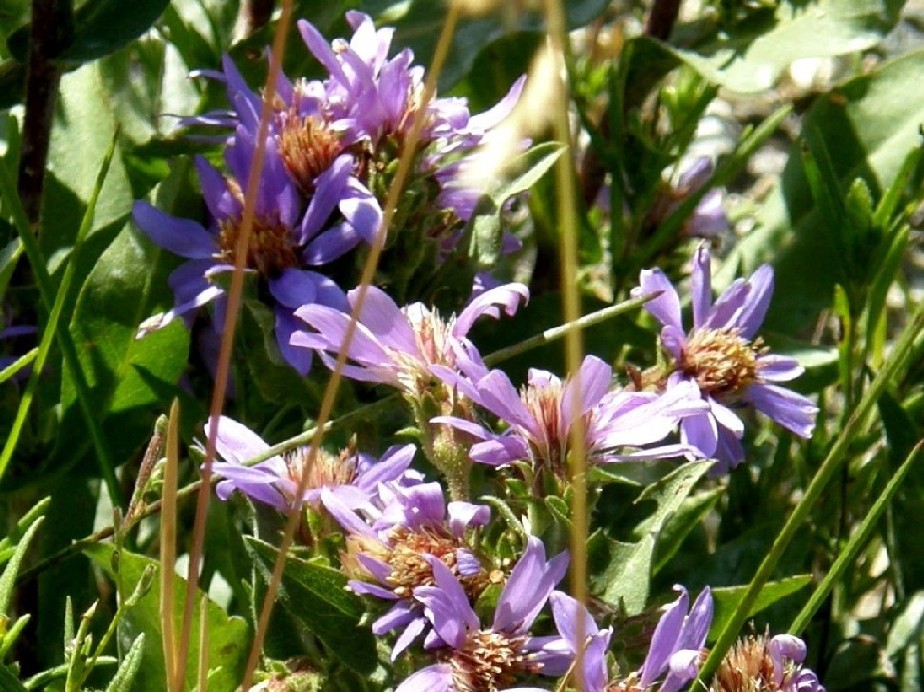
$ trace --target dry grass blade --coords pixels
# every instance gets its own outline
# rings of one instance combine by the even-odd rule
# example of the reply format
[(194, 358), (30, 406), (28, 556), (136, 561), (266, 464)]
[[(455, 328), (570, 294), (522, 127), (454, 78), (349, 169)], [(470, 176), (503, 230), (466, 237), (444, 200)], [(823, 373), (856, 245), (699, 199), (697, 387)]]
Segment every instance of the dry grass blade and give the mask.
[(160, 534), (160, 609), (161, 627), (168, 692), (178, 692), (182, 688), (177, 686), (178, 680), (183, 681), (178, 677), (173, 611), (174, 613), (174, 567), (176, 560), (178, 467), (179, 461), (178, 419), (178, 402), (175, 398), (171, 406), (167, 425), (166, 440), (166, 462), (164, 470), (163, 495)]
[[(247, 182), (240, 228), (234, 253), (235, 264), (228, 293), (225, 321), (212, 396), (205, 457), (201, 473), (202, 484), (198, 496), (187, 577), (188, 581), (184, 609), (183, 626), (177, 658), (184, 662), (188, 656), (192, 622), (192, 616), (203, 548), (213, 462), (215, 456), (218, 421), (223, 408), (230, 368), (230, 362), (242, 293), (244, 264), (254, 221), (257, 195), (265, 157), (266, 141), (282, 59), (270, 61), (267, 80), (263, 90), (263, 102), (254, 155)], [(281, 13), (276, 30), (272, 47), (273, 55), (283, 56), (292, 16), (292, 0), (283, 0)]]
[[(562, 267), (561, 278), (563, 301), (563, 321), (568, 323), (576, 322), (581, 316), (581, 305), (577, 272), (577, 242), (576, 195), (571, 150), (571, 134), (565, 64), (567, 33), (564, 10), (559, 0), (547, 0), (545, 5), (548, 39), (551, 55), (555, 63), (553, 129), (559, 142), (568, 146), (569, 152), (556, 162), (556, 169)], [(585, 434), (583, 417), (577, 416), (571, 428), (569, 462), (572, 488), (571, 585), (572, 596), (582, 605), (586, 603), (586, 557), (587, 523)], [(575, 385), (572, 389), (573, 397), (581, 398), (580, 368), (583, 355), (583, 340), (580, 330), (571, 330), (565, 336), (565, 360), (568, 371)], [(585, 643), (579, 640), (573, 670), (581, 671)], [(577, 609), (575, 628), (577, 632), (585, 631), (583, 607)], [(583, 690), (582, 675), (575, 674), (572, 681), (578, 692)], [(576, 411), (580, 406), (579, 400), (571, 404)]]
[(199, 649), (198, 672), (198, 688), (199, 692), (206, 692), (207, 688), (208, 674), (208, 628), (207, 624), (208, 620), (208, 605), (209, 599), (207, 594), (203, 593), (200, 598), (199, 609), (200, 626), (199, 631)]
[[(299, 486), (293, 497), (299, 498), (304, 494), (312, 465), (320, 448), (327, 422), (330, 418), (346, 359), (368, 291), (375, 274), (387, 232), (396, 209), (425, 121), (426, 110), (435, 93), (437, 80), (447, 55), (459, 16), (458, 6), (450, 3), (447, 14), (427, 76), (416, 117), (404, 145), (393, 182), (389, 189), (383, 212), (382, 221), (363, 270), (355, 301), (335, 366), (325, 389), (306, 463), (308, 472), (302, 474)], [(293, 542), (300, 518), (301, 506), (294, 502), (289, 510), (284, 534), (264, 599), (242, 686), (244, 690), (249, 689), (281, 581), (285, 558)]]

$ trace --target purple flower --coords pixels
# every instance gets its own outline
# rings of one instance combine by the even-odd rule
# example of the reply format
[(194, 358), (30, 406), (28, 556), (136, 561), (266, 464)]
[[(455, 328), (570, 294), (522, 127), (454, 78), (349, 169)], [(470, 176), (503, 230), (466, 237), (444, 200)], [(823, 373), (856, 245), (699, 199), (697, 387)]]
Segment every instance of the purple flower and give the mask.
[(415, 446), (391, 447), (378, 461), (367, 455), (348, 450), (335, 457), (321, 450), (312, 463), (308, 464), (308, 448), (301, 448), (286, 456), (275, 456), (253, 465), (245, 465), (248, 460), (263, 454), (269, 449), (269, 445), (243, 424), (226, 417), (220, 417), (216, 442), (217, 453), (221, 458), (213, 463), (213, 472), (221, 478), (216, 487), (217, 496), (225, 501), (236, 490), (253, 499), (281, 510), (290, 508), (304, 473), (310, 474), (301, 502), (316, 507), (330, 505), (334, 500), (338, 509), (344, 507), (355, 509), (368, 505), (377, 495), (380, 484), (400, 481), (407, 472), (415, 452)]
[[(327, 263), (352, 248), (360, 238), (375, 232), (380, 212), (374, 198), (351, 192), (351, 157), (340, 157), (318, 177), (314, 194), (304, 211), (295, 185), (287, 174), (271, 139), (267, 143), (266, 160), (244, 263), (247, 271), (256, 273), (264, 281), (275, 309), (277, 342), (285, 359), (303, 375), (310, 367), (310, 353), (290, 347), (290, 336), (297, 324), (292, 313), (297, 306), (315, 302), (337, 309), (346, 309), (345, 296), (332, 280), (305, 267)], [(176, 318), (224, 296), (224, 289), (214, 282), (215, 276), (232, 270), (243, 208), (242, 194), (253, 159), (253, 143), (247, 131), (240, 125), (234, 144), (226, 149), (226, 160), (235, 177), (226, 179), (202, 158), (196, 160), (203, 194), (212, 218), (207, 228), (191, 220), (173, 217), (140, 200), (133, 207), (134, 222), (157, 244), (187, 259), (169, 278), (177, 303), (171, 311), (147, 320), (139, 330), (139, 336), (164, 326)], [(332, 227), (329, 222), (332, 215), (343, 220)]]
[[(466, 336), (476, 320), (483, 316), (498, 318), (502, 312), (513, 316), (520, 303), (528, 300), (528, 289), (521, 284), (513, 283), (486, 291), (475, 297), (461, 313), (444, 318), (436, 311), (418, 302), (400, 309), (386, 293), (374, 287), (368, 289), (357, 327), (347, 353), (348, 362), (343, 371), (344, 375), (356, 380), (387, 384), (397, 388), (412, 398), (418, 398), (434, 383), (433, 366), (455, 368), (459, 361), (482, 363), (475, 348)], [(292, 337), (292, 345), (317, 351), (324, 363), (333, 368), (336, 355), (342, 347), (350, 316), (337, 310), (314, 304), (301, 307), (295, 312), (296, 316), (313, 328), (314, 332), (297, 332)], [(355, 302), (358, 290), (347, 293), (351, 307)]]
[[(504, 372), (469, 366), (461, 376), (447, 368), (437, 368), (438, 374), (464, 394), (500, 418), (509, 427), (499, 435), (482, 425), (450, 417), (435, 418), (434, 422), (446, 423), (462, 429), (481, 441), (472, 446), (470, 454), (473, 461), (499, 466), (522, 460), (529, 461), (535, 469), (547, 468), (563, 478), (568, 477), (564, 466), (567, 459), (571, 428), (580, 417), (584, 421), (585, 448), (588, 459), (594, 463), (603, 463), (630, 458), (661, 458), (667, 456), (689, 455), (696, 450), (684, 445), (667, 445), (626, 453), (625, 447), (640, 447), (660, 441), (676, 428), (677, 422), (687, 416), (701, 414), (706, 408), (691, 385), (677, 387), (661, 396), (650, 392), (610, 392), (612, 368), (596, 356), (586, 356), (576, 378), (570, 377), (565, 382), (548, 372), (531, 368), (526, 386), (518, 392)], [(579, 382), (581, 391), (574, 391)]]
[(678, 293), (660, 269), (641, 271), (640, 286), (632, 290), (635, 296), (661, 291), (661, 295), (644, 306), (662, 325), (661, 344), (670, 359), (670, 371), (661, 379), (660, 386), (670, 389), (693, 382), (709, 407), (709, 411), (685, 417), (681, 423), (682, 440), (721, 462), (713, 471), (722, 474), (740, 463), (744, 456), (741, 442), (744, 426), (734, 409), (750, 405), (800, 437), (810, 437), (814, 427), (817, 408), (805, 397), (778, 385), (799, 376), (803, 370), (793, 358), (770, 355), (755, 336), (769, 305), (773, 287), (773, 269), (764, 264), (746, 281), (738, 279), (712, 304), (709, 250), (703, 245), (694, 254), (691, 281), (693, 316), (693, 330), (684, 334)]
[(472, 529), (485, 525), (490, 517), (489, 507), (460, 501), (446, 503), (439, 483), (422, 483), (405, 487), (394, 485), (380, 488), (379, 502), (351, 508), (337, 497), (327, 497), (327, 506), (332, 515), (349, 533), (346, 552), (343, 557), (344, 569), (358, 578), (350, 580), (349, 587), (357, 593), (393, 602), (393, 606), (372, 624), (373, 633), (380, 636), (403, 627), (392, 652), (392, 661), (430, 626), (420, 603), (412, 598), (419, 588), (434, 584), (433, 559), (453, 575), (468, 593), (477, 597), (491, 581), (502, 577), (501, 572), (489, 573), (469, 544), (468, 534)]
[(435, 635), (429, 643), (431, 648), (444, 647), (440, 663), (426, 667), (408, 678), (397, 688), (398, 692), (423, 692), (433, 690), (452, 690), (458, 692), (477, 689), (498, 690), (526, 689), (511, 687), (519, 675), (541, 673), (561, 675), (570, 665), (573, 655), (562, 637), (530, 637), (529, 630), (567, 568), (568, 557), (566, 552), (546, 561), (544, 547), (539, 539), (530, 536), (525, 553), (512, 571), (496, 605), (493, 621), (489, 628), (483, 628), (470, 603), (469, 597), (452, 572), (439, 561), (431, 558), (435, 585), (417, 588), (415, 598), (424, 604), (426, 616), (432, 625)]

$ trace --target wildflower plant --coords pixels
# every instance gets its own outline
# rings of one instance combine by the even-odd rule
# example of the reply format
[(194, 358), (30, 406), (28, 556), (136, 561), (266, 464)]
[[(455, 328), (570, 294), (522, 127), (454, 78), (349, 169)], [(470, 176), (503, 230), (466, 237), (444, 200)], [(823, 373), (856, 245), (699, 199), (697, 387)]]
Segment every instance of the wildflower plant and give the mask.
[(921, 689), (920, 449), (922, 304), (917, 212), (924, 196), (918, 89), (924, 52), (912, 46), (913, 3), (669, 3), (431, 3), (240, 3), (88, 0), (83, 3), (38, 2), (0, 14), (0, 492), (5, 510), (0, 562), (0, 689), (225, 690), (709, 692)]

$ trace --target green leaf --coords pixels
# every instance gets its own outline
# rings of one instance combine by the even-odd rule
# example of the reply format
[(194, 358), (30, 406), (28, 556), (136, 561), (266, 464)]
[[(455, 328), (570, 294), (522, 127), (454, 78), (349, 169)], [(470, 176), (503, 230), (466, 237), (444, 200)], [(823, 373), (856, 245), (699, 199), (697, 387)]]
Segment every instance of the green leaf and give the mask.
[(600, 534), (591, 538), (588, 551), (594, 577), (591, 582), (591, 589), (605, 601), (617, 607), (621, 604), (627, 615), (635, 615), (643, 610), (647, 601), (655, 550), (662, 531), (669, 518), (678, 511), (697, 483), (710, 468), (712, 462), (692, 462), (681, 466), (644, 490), (636, 502), (652, 501), (656, 503), (655, 512), (638, 528), (644, 534), (640, 541), (633, 543), (619, 542)]
[[(129, 3), (118, 0), (86, 0), (74, 14), (74, 33), (68, 44), (61, 47), (60, 53), (49, 57), (69, 66), (77, 65), (97, 59), (115, 51), (140, 36), (149, 29), (169, 4), (169, 0), (134, 0)], [(10, 51), (20, 62), (25, 62), (29, 46), (31, 23), (20, 28), (8, 40)]]
[(32, 522), (19, 541), (13, 554), (0, 577), (0, 614), (7, 617), (15, 583), (16, 575), (31, 541), (45, 517), (40, 515)]
[[(876, 199), (891, 185), (902, 169), (909, 151), (921, 145), (919, 127), (924, 118), (924, 103), (906, 96), (917, 91), (924, 66), (924, 51), (917, 51), (885, 64), (875, 71), (856, 78), (836, 88), (832, 94), (816, 101), (805, 117), (803, 129), (807, 138), (821, 138), (831, 156), (831, 164), (842, 187), (861, 176)], [(754, 271), (762, 262), (774, 262), (776, 291), (765, 323), (768, 329), (792, 333), (813, 322), (817, 313), (830, 306), (833, 286), (841, 269), (838, 263), (818, 260), (833, 255), (828, 226), (833, 222), (813, 202), (803, 161), (793, 150), (779, 184), (767, 199), (757, 216), (757, 227), (740, 242), (716, 279), (717, 284), (728, 284), (737, 273)]]
[[(780, 600), (802, 589), (812, 581), (811, 575), (796, 575), (779, 580), (767, 582), (763, 587), (749, 611), (747, 617), (750, 618)], [(747, 587), (742, 585), (733, 587), (718, 587), (712, 589), (714, 601), (714, 615), (710, 630), (713, 636), (722, 630), (736, 609)]]
[(639, 65), (665, 61), (666, 55), (688, 64), (713, 83), (739, 93), (764, 92), (776, 83), (783, 71), (799, 59), (854, 54), (878, 44), (897, 23), (903, 4), (900, 0), (817, 0), (811, 3), (775, 3), (775, 14), (744, 23), (727, 32), (717, 32), (712, 39), (690, 50), (680, 50), (646, 37), (637, 40)]
[[(545, 28), (542, 13), (523, 11), (521, 7), (512, 13), (494, 12), (479, 18), (461, 18), (454, 34), (449, 54), (439, 80), (440, 88), (445, 89), (457, 83), (469, 72), (480, 49), (501, 36), (518, 31), (540, 32)], [(358, 9), (369, 13), (376, 18), (377, 25), (387, 25), (396, 27), (394, 44), (412, 48), (418, 64), (429, 66), (445, 19), (446, 5), (432, 0), (414, 0), (408, 3), (383, 2), (379, 0), (362, 0)], [(607, 0), (569, 0), (564, 6), (568, 27), (572, 29), (586, 25), (605, 12), (611, 3)]]
[[(361, 600), (346, 590), (347, 579), (343, 572), (287, 555), (278, 598), (282, 607), (301, 625), (310, 631), (341, 661), (356, 672), (368, 674), (376, 668), (376, 650), (375, 639), (368, 628), (359, 623), (365, 611)], [(253, 537), (246, 537), (246, 544), (265, 583), (278, 556), (276, 548)]]
[(0, 688), (8, 692), (27, 692), (28, 688), (23, 685), (18, 676), (9, 665), (4, 664), (0, 664)]
[(656, 574), (661, 571), (670, 561), (680, 548), (684, 540), (693, 530), (701, 525), (707, 514), (713, 510), (719, 498), (725, 492), (720, 488), (715, 488), (710, 490), (688, 497), (673, 516), (665, 523), (656, 552), (656, 559), (652, 570)]
[(16, 524), (6, 537), (0, 540), (0, 563), (6, 562), (22, 541), (25, 534), (32, 526), (36, 522), (44, 515), (51, 501), (51, 497), (45, 497), (34, 505), (25, 515), (18, 520)]
[[(236, 688), (243, 674), (250, 638), (248, 625), (242, 618), (234, 616), (229, 617), (220, 606), (209, 600), (207, 610), (208, 636), (208, 666), (213, 673), (210, 690), (232, 690)], [(136, 643), (142, 633), (148, 642), (155, 643), (143, 647), (136, 674), (149, 686), (157, 689), (166, 681), (164, 657), (161, 643), (160, 595), (157, 589), (151, 589), (131, 608), (125, 612), (118, 635), (125, 648)], [(158, 571), (153, 580), (158, 584), (161, 565), (156, 560), (122, 550), (117, 553), (112, 545), (100, 543), (83, 549), (93, 562), (119, 586), (124, 598), (134, 590), (146, 568), (151, 564)], [(194, 635), (191, 639), (186, 668), (186, 686), (190, 690), (197, 682), (199, 653), (198, 648), (198, 637)], [(183, 618), (187, 582), (176, 575), (173, 615), (178, 628)], [(192, 632), (199, 633), (199, 608), (193, 608)]]
[(145, 646), (145, 633), (141, 632), (137, 637), (124, 657), (119, 667), (110, 683), (106, 688), (106, 692), (131, 692), (134, 680), (141, 666), (143, 654)]

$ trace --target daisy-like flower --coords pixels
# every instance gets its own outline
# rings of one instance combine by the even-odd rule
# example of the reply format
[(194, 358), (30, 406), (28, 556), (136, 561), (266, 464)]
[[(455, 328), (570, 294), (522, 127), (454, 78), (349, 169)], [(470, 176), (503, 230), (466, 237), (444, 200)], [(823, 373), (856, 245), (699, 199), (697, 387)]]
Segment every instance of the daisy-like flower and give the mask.
[(437, 483), (421, 483), (405, 487), (398, 486), (380, 487), (379, 503), (352, 508), (335, 497), (329, 497), (327, 506), (334, 518), (349, 532), (346, 551), (342, 557), (344, 569), (354, 577), (348, 584), (353, 592), (393, 602), (389, 610), (373, 623), (371, 631), (378, 636), (403, 628), (392, 651), (392, 661), (428, 628), (421, 603), (413, 598), (419, 587), (434, 585), (434, 560), (451, 573), (474, 599), (490, 584), (503, 580), (503, 573), (497, 570), (487, 570), (469, 544), (469, 531), (487, 523), (490, 517), (490, 507), (461, 501), (445, 502), (442, 487)]
[(646, 303), (645, 308), (662, 323), (661, 344), (669, 359), (669, 371), (659, 378), (658, 386), (667, 389), (695, 384), (709, 411), (684, 418), (681, 424), (682, 441), (699, 448), (705, 456), (716, 458), (720, 463), (712, 473), (725, 473), (743, 460), (744, 452), (740, 441), (745, 427), (734, 409), (751, 405), (799, 437), (809, 438), (814, 428), (817, 408), (805, 397), (778, 385), (799, 376), (804, 371), (793, 358), (769, 354), (756, 334), (768, 308), (773, 288), (773, 269), (764, 264), (746, 281), (739, 278), (712, 303), (709, 250), (703, 245), (694, 254), (691, 278), (693, 329), (684, 333), (678, 292), (659, 269), (641, 271), (640, 286), (632, 290), (638, 296), (660, 291), (660, 296)]
[(309, 476), (300, 502), (316, 508), (336, 502), (337, 509), (355, 509), (367, 506), (376, 498), (381, 484), (401, 481), (407, 472), (416, 451), (414, 445), (390, 447), (379, 460), (352, 450), (345, 450), (337, 457), (321, 450), (310, 464), (309, 449), (301, 448), (285, 456), (275, 456), (253, 465), (246, 465), (247, 461), (263, 454), (270, 448), (266, 442), (243, 424), (224, 416), (219, 419), (216, 447), (219, 458), (213, 465), (213, 471), (220, 479), (215, 491), (220, 499), (227, 500), (234, 491), (240, 492), (254, 500), (284, 511), (291, 508), (304, 474)]
[[(528, 300), (528, 289), (522, 284), (514, 283), (484, 291), (473, 299), (459, 314), (443, 318), (438, 311), (417, 303), (401, 308), (383, 291), (374, 287), (368, 289), (357, 327), (347, 353), (348, 361), (342, 374), (355, 380), (392, 385), (411, 399), (418, 399), (434, 385), (433, 366), (445, 366), (453, 370), (460, 360), (481, 363), (480, 356), (466, 336), (476, 321), (483, 316), (498, 318), (502, 311), (509, 316), (515, 313), (521, 302)], [(319, 305), (307, 305), (296, 310), (295, 315), (312, 328), (313, 332), (301, 331), (292, 336), (292, 345), (315, 350), (328, 367), (333, 368), (336, 356), (343, 344), (350, 315)], [(358, 294), (358, 289), (349, 292), (347, 297), (352, 308)]]
[(458, 427), (481, 441), (472, 446), (470, 454), (474, 461), (499, 467), (517, 461), (528, 461), (535, 470), (548, 469), (561, 478), (568, 478), (566, 466), (571, 437), (571, 429), (579, 418), (583, 420), (586, 454), (590, 463), (603, 463), (626, 459), (662, 458), (672, 456), (689, 456), (696, 451), (687, 445), (663, 445), (642, 450), (628, 451), (626, 447), (639, 448), (663, 440), (684, 417), (701, 414), (706, 408), (692, 385), (680, 386), (660, 395), (650, 392), (609, 391), (612, 380), (612, 368), (596, 356), (586, 356), (577, 375), (563, 380), (548, 372), (531, 368), (526, 386), (518, 392), (504, 372), (497, 370), (488, 371), (470, 366), (461, 375), (446, 368), (435, 369), (442, 378), (509, 425), (501, 435), (480, 424), (450, 417), (440, 417), (433, 420)]
[[(709, 587), (701, 592), (691, 608), (689, 604), (689, 594), (685, 588), (678, 585), (673, 588), (681, 593), (677, 600), (665, 609), (653, 633), (648, 652), (641, 668), (608, 688), (614, 692), (639, 692), (656, 689), (660, 692), (675, 692), (695, 678), (704, 659), (703, 648), (713, 616), (713, 601)], [(661, 679), (660, 687), (652, 687)]]
[(568, 556), (566, 552), (546, 561), (544, 547), (539, 539), (530, 536), (525, 553), (513, 570), (498, 600), (491, 626), (483, 629), (465, 590), (448, 568), (439, 561), (431, 558), (435, 585), (417, 588), (415, 598), (424, 604), (426, 615), (437, 637), (431, 644), (439, 647), (435, 653), (439, 662), (416, 672), (399, 685), (397, 692), (427, 692), (436, 691), (467, 692), (473, 690), (515, 690), (536, 689), (512, 687), (520, 675), (537, 673), (559, 675), (568, 669), (574, 657), (561, 637), (531, 637), (528, 631), (567, 569)]
[[(355, 196), (350, 190), (352, 160), (347, 156), (340, 157), (317, 178), (314, 194), (304, 211), (295, 185), (288, 175), (272, 142), (268, 140), (263, 173), (244, 262), (245, 270), (258, 274), (275, 309), (277, 343), (285, 359), (303, 375), (310, 369), (310, 353), (290, 347), (290, 337), (297, 323), (291, 313), (300, 305), (315, 302), (337, 309), (347, 308), (345, 296), (331, 279), (306, 267), (329, 262), (355, 246), (357, 237), (374, 237), (381, 211), (372, 196)], [(187, 259), (169, 278), (177, 301), (173, 310), (149, 319), (139, 328), (139, 336), (162, 327), (182, 315), (224, 296), (225, 290), (214, 281), (217, 275), (233, 270), (243, 208), (243, 190), (253, 161), (254, 143), (241, 126), (234, 144), (226, 149), (226, 160), (234, 176), (228, 180), (202, 158), (196, 160), (203, 193), (211, 218), (207, 228), (192, 220), (173, 217), (140, 200), (133, 207), (135, 223), (157, 244)], [(331, 216), (343, 219), (339, 224), (330, 225)]]

